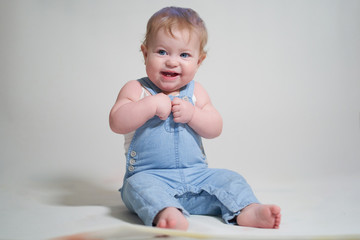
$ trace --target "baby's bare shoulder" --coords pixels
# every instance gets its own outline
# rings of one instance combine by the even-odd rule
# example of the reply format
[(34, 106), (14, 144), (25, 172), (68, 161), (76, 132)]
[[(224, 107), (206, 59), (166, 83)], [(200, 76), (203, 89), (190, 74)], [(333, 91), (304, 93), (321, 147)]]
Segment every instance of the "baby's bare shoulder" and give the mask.
[(130, 80), (124, 85), (120, 91), (119, 96), (119, 98), (127, 98), (134, 101), (137, 101), (142, 91), (142, 87), (140, 83), (136, 80)]
[(200, 106), (200, 107), (205, 105), (209, 103), (210, 103), (210, 99), (208, 94), (204, 87), (198, 82), (195, 82), (194, 89), (194, 94), (196, 98), (196, 105)]

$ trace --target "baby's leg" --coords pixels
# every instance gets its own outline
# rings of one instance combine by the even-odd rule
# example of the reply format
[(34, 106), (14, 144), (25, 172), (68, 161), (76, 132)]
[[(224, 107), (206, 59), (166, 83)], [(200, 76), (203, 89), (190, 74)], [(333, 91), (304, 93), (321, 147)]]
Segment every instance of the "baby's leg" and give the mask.
[(254, 204), (250, 204), (242, 210), (240, 214), (236, 218), (238, 225), (243, 226), (251, 227), (266, 228), (273, 228), (278, 229), (280, 224), (281, 218), (280, 207), (273, 205)]
[(188, 228), (188, 222), (187, 220), (180, 210), (174, 207), (168, 207), (159, 212), (154, 221), (155, 225), (160, 228), (167, 228), (181, 230), (187, 230)]

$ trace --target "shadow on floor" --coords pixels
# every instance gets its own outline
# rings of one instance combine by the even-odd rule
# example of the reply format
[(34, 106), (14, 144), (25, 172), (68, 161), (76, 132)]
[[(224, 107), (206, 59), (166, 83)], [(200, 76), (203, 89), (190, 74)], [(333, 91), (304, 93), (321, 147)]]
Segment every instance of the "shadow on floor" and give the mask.
[(94, 183), (80, 178), (70, 177), (62, 178), (55, 178), (41, 182), (41, 188), (44, 190), (48, 189), (55, 194), (46, 202), (53, 205), (76, 206), (100, 206), (108, 208), (110, 216), (128, 223), (143, 225), (143, 224), (136, 214), (129, 211), (122, 202), (120, 194), (115, 188), (113, 191)]

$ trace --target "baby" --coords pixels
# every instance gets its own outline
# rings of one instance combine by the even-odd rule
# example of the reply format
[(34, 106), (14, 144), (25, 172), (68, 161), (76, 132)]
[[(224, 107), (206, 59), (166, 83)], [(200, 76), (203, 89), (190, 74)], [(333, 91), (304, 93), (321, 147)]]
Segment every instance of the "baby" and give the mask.
[(244, 178), (237, 173), (229, 170), (208, 168), (206, 157), (201, 138), (214, 138), (220, 135), (222, 128), (222, 118), (212, 104), (206, 90), (198, 83), (193, 80), (198, 69), (206, 56), (204, 48), (207, 42), (207, 31), (204, 23), (197, 13), (191, 9), (172, 7), (167, 7), (155, 13), (148, 21), (145, 39), (141, 47), (146, 67), (147, 77), (127, 82), (120, 91), (117, 100), (110, 113), (110, 127), (116, 133), (125, 134), (126, 165), (127, 169), (121, 191), (122, 198), (126, 206), (140, 217), (146, 225), (183, 230), (187, 230), (188, 226), (187, 216), (191, 214), (221, 215), (225, 222), (242, 226), (265, 228), (279, 228), (281, 216), (279, 207), (275, 205), (266, 205), (260, 204)]

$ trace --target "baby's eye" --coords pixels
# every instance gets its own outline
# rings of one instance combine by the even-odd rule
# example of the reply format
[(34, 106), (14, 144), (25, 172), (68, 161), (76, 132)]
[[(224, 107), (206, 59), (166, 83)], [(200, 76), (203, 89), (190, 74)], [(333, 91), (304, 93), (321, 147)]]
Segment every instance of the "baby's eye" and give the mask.
[(158, 50), (158, 54), (161, 55), (165, 55), (168, 53), (164, 50)]
[(180, 57), (185, 58), (191, 57), (190, 56), (190, 54), (188, 53), (182, 53), (181, 52)]

